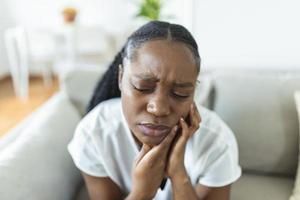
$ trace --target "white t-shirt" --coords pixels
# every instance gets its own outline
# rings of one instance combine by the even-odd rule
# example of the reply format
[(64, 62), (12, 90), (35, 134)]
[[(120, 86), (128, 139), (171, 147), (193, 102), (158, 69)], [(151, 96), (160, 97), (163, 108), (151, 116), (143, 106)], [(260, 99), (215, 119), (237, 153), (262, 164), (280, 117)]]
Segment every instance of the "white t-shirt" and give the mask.
[[(139, 148), (134, 139), (125, 120), (122, 110), (121, 102), (120, 98), (115, 98), (101, 103), (85, 116), (77, 126), (74, 137), (68, 146), (68, 149), (76, 166), (82, 171), (92, 176), (99, 177), (108, 177), (114, 181), (124, 192), (129, 193), (131, 189), (132, 181), (131, 177), (134, 161), (139, 152)], [(228, 185), (236, 181), (241, 175), (241, 169), (238, 162), (238, 152), (236, 140), (232, 132), (224, 122), (213, 112), (201, 106), (197, 106), (202, 119), (200, 127), (189, 140), (186, 147), (185, 158), (185, 165), (191, 181), (194, 186), (198, 183), (206, 186), (217, 187)], [(170, 180), (167, 180), (166, 184), (163, 190), (159, 189), (154, 199), (157, 200), (163, 200), (172, 199)]]

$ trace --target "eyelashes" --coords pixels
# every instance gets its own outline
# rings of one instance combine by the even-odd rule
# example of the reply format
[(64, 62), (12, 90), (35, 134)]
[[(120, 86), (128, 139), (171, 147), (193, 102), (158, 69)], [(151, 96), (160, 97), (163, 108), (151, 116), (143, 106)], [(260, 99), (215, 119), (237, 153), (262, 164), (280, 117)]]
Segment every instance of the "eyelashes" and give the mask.
[(145, 93), (150, 93), (154, 91), (153, 89), (147, 88), (139, 88), (133, 85), (132, 85), (134, 89), (140, 92)]
[(181, 95), (174, 93), (173, 94), (175, 97), (185, 99), (189, 97), (191, 95)]
[[(155, 91), (153, 90), (155, 89), (149, 88), (139, 88), (133, 85), (131, 86), (137, 91), (144, 94), (149, 94)], [(185, 99), (189, 97), (190, 97), (190, 95), (186, 95), (178, 94), (174, 92), (173, 92), (170, 94), (176, 98), (181, 99)]]

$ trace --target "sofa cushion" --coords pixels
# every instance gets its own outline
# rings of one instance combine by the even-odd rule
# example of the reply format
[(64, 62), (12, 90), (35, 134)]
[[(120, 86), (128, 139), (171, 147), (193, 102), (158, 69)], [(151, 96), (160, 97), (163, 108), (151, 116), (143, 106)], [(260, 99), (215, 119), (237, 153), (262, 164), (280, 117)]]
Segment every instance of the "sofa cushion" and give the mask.
[(294, 179), (286, 177), (267, 176), (250, 174), (244, 173), (242, 177), (236, 182), (232, 185), (231, 192), (231, 200), (287, 200), (290, 195), (292, 191)]
[(89, 101), (92, 96), (94, 89), (98, 81), (106, 71), (106, 67), (104, 65), (103, 67), (88, 69), (77, 69), (71, 70), (66, 72), (61, 79), (62, 90), (64, 90), (67, 94), (72, 102), (76, 107), (82, 116), (85, 112), (86, 108)]
[(296, 171), (298, 156), (298, 126), (296, 109), (293, 99), (293, 94), (295, 90), (299, 88), (300, 80), (300, 71), (292, 72), (277, 72), (242, 70), (238, 71), (228, 70), (226, 71), (218, 71), (214, 76), (215, 96), (214, 105), (214, 109), (220, 116), (232, 129), (236, 136), (239, 145), (240, 163), (244, 170), (255, 171), (269, 173), (279, 173), (287, 175), (294, 175)]
[(19, 136), (0, 152), (0, 199), (6, 199), (13, 200), (26, 199), (35, 200), (72, 199), (77, 185), (81, 180), (80, 173), (74, 165), (67, 151), (67, 145), (73, 134), (75, 128), (80, 119), (80, 115), (75, 107), (70, 102), (67, 96), (62, 93), (58, 93), (39, 109), (39, 111), (26, 127), (19, 135)]
[[(297, 175), (294, 187), (293, 194), (290, 198), (290, 200), (299, 200), (300, 198), (300, 160), (298, 156), (298, 164)], [(299, 133), (299, 137), (300, 135), (300, 90), (295, 93), (295, 101), (298, 114), (298, 121)], [(300, 141), (299, 143), (299, 153), (300, 151)], [(299, 88), (300, 89), (300, 86)], [(299, 154), (300, 156), (300, 153)]]
[(201, 72), (197, 79), (198, 81), (196, 87), (194, 98), (194, 99), (197, 104), (197, 105), (201, 105), (207, 108), (211, 109), (212, 105), (212, 99), (211, 92), (213, 87), (212, 82), (212, 76), (210, 72), (206, 71)]

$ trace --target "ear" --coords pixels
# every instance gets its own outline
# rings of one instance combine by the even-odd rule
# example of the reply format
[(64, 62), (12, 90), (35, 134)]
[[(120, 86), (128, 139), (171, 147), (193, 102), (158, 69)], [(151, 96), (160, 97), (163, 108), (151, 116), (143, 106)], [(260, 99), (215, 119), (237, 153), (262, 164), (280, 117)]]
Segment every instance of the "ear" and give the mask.
[(118, 71), (118, 83), (120, 91), (122, 91), (122, 84), (123, 72), (123, 68), (122, 64), (119, 64)]

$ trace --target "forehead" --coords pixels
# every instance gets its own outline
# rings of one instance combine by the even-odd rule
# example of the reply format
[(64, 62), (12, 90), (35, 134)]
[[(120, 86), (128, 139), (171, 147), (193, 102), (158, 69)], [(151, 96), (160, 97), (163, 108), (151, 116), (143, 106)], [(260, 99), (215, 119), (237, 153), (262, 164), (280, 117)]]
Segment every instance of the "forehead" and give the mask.
[(134, 74), (139, 74), (152, 75), (160, 79), (170, 79), (189, 80), (196, 79), (197, 75), (197, 68), (195, 59), (191, 51), (184, 43), (180, 42), (164, 40), (155, 40), (144, 43), (135, 53), (135, 55), (130, 62), (130, 71)]

